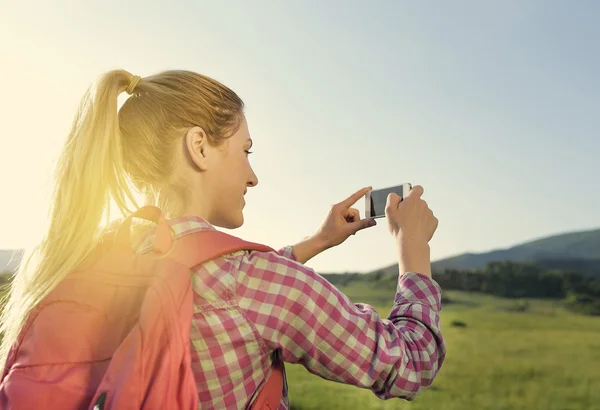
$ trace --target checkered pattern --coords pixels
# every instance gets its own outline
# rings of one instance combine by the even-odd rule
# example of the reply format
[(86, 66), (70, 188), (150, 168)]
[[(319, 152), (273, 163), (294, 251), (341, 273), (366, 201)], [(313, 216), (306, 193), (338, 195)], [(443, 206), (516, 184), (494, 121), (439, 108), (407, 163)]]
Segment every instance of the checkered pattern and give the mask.
[[(432, 383), (444, 360), (446, 349), (440, 330), (441, 289), (435, 281), (421, 274), (407, 273), (399, 278), (393, 309), (385, 319), (369, 305), (352, 301), (321, 276), (295, 260), (292, 247), (287, 247), (275, 253), (250, 252), (240, 251), (203, 264), (192, 269), (195, 307), (191, 332), (193, 370), (197, 383), (201, 409), (244, 409), (269, 373), (275, 355), (290, 363), (300, 363), (312, 373), (326, 379), (369, 389), (380, 399), (399, 397), (411, 400)], [(178, 236), (214, 228), (200, 218), (186, 217), (170, 221)], [(289, 410), (287, 380), (279, 410)]]

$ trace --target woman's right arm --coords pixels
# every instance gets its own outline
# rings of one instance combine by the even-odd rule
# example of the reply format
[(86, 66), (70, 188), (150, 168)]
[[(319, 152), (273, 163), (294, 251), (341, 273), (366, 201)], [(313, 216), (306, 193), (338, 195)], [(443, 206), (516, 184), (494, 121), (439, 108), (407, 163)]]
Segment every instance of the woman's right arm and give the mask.
[(289, 258), (273, 253), (252, 252), (243, 257), (238, 270), (237, 291), (238, 302), (247, 318), (254, 324), (270, 350), (281, 349), (284, 362), (303, 364), (309, 371), (324, 378), (369, 389), (381, 400), (396, 397), (412, 400), (424, 389), (431, 385), (444, 360), (446, 348), (439, 326), (439, 312), (441, 308), (441, 289), (435, 281), (425, 275), (408, 272), (399, 277), (393, 308), (387, 318), (382, 318), (370, 305), (353, 302), (325, 279), (311, 269)]

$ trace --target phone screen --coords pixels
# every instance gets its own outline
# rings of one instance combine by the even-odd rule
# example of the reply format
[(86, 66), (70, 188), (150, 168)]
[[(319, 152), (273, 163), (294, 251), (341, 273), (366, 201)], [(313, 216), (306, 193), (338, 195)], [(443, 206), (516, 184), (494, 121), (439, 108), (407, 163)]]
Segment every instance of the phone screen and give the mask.
[(376, 218), (385, 216), (385, 209), (388, 195), (391, 193), (395, 193), (403, 198), (409, 193), (404, 191), (405, 188), (410, 189), (408, 184), (404, 184), (398, 186), (377, 190), (373, 190), (370, 192), (371, 198), (371, 204), (370, 202), (371, 210), (371, 217)]

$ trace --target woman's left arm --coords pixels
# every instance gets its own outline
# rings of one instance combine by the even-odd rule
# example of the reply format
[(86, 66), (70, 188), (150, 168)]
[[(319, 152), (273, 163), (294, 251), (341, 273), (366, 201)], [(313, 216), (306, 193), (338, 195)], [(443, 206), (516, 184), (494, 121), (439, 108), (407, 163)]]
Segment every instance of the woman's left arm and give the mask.
[(325, 250), (329, 248), (329, 247), (322, 238), (317, 235), (312, 235), (314, 236), (309, 237), (293, 246), (291, 250), (293, 254), (292, 258), (300, 263), (304, 264), (311, 259)]
[(325, 250), (343, 243), (349, 236), (354, 235), (357, 231), (376, 225), (375, 220), (371, 219), (360, 219), (360, 215), (358, 210), (350, 207), (373, 188), (367, 187), (358, 191), (343, 201), (333, 206), (324, 222), (317, 232), (317, 233), (300, 242), (292, 247), (295, 260), (303, 264)]

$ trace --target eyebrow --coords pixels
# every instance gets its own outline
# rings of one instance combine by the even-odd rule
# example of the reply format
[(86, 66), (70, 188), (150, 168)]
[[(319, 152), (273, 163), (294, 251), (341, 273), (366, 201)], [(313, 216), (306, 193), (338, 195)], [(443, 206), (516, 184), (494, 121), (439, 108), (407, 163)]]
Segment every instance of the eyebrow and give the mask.
[(253, 140), (251, 138), (249, 139), (245, 142), (249, 142), (250, 144), (250, 148), (252, 148), (253, 144)]

